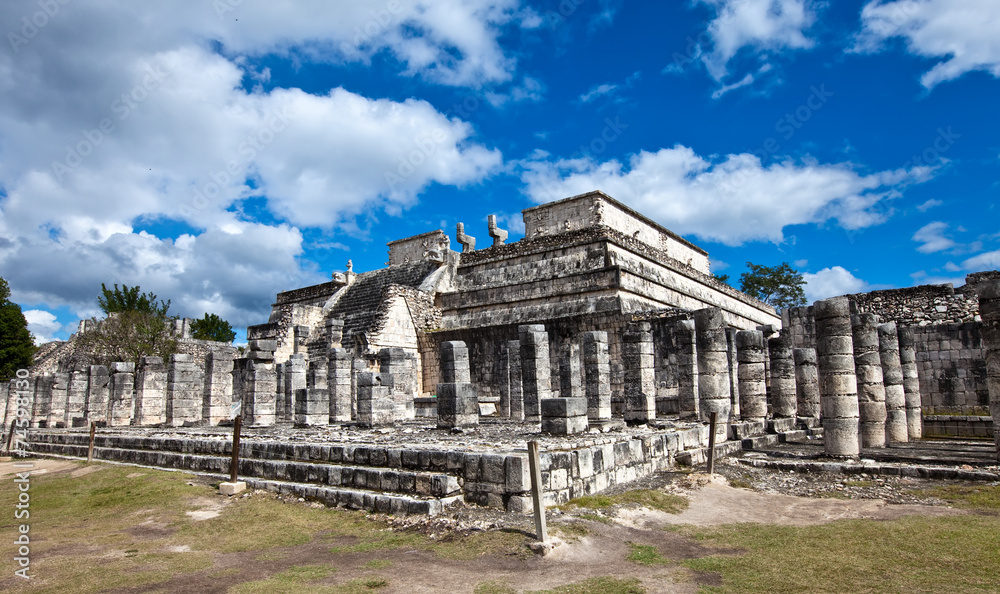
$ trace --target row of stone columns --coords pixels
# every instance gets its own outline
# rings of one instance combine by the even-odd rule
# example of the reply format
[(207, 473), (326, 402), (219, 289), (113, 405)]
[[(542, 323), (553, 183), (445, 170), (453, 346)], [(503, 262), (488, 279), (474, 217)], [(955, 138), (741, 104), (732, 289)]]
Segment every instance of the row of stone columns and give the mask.
[[(853, 457), (859, 455), (861, 447), (884, 447), (886, 443), (903, 442), (921, 437), (921, 416), (919, 384), (917, 380), (912, 332), (907, 329), (897, 329), (894, 323), (879, 324), (874, 314), (851, 314), (851, 304), (845, 296), (816, 302), (813, 309), (816, 321), (817, 364), (825, 449), (830, 456)], [(805, 360), (807, 354), (796, 351), (796, 357)]]

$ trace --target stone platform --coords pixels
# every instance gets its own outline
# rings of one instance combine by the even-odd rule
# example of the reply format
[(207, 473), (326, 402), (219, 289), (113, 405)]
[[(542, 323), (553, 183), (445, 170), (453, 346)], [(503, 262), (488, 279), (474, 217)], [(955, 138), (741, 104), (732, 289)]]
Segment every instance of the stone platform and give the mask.
[[(664, 421), (656, 425), (591, 432), (567, 437), (539, 434), (537, 423), (487, 422), (472, 430), (445, 430), (417, 421), (386, 428), (366, 430), (347, 425), (305, 429), (288, 427), (248, 428), (241, 432), (239, 478), (251, 486), (312, 498), (334, 505), (382, 512), (436, 514), (445, 506), (458, 500), (520, 513), (530, 512), (530, 483), (527, 458), (527, 440), (539, 441), (544, 504), (555, 505), (682, 464), (703, 463), (709, 438), (706, 424)], [(203, 473), (227, 478), (231, 455), (231, 429), (220, 428), (139, 428), (99, 429), (95, 439), (94, 459)], [(38, 429), (29, 433), (30, 450), (39, 455), (86, 458), (88, 432), (71, 429)], [(717, 456), (740, 450), (741, 441), (717, 443)]]

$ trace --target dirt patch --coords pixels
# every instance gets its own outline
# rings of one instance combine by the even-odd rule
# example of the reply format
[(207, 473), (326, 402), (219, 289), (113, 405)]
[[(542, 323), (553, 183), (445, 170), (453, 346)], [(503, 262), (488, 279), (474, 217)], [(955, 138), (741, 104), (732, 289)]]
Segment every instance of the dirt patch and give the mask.
[(638, 526), (673, 524), (685, 524), (707, 526), (747, 522), (802, 526), (848, 519), (893, 519), (908, 515), (940, 516), (967, 513), (946, 507), (907, 504), (901, 505), (889, 505), (883, 500), (865, 499), (811, 498), (731, 487), (723, 476), (717, 476), (712, 480), (707, 480), (685, 491), (690, 500), (690, 506), (678, 514), (668, 514), (643, 508), (621, 511), (618, 516), (627, 523)]
[[(38, 475), (62, 472), (75, 472), (89, 467), (88, 473), (101, 469), (98, 465), (86, 467), (81, 467), (81, 462), (53, 459), (32, 459), (25, 461), (20, 461), (20, 463), (31, 463), (33, 467), (14, 467), (19, 461), (4, 462), (0, 463), (0, 480), (16, 474), (29, 471), (34, 475)], [(83, 475), (72, 474), (74, 477)]]

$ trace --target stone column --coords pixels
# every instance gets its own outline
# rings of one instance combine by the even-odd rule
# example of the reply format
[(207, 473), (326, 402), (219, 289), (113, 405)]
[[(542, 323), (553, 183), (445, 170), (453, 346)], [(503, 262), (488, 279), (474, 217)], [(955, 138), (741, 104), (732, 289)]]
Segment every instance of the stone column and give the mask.
[(811, 348), (797, 348), (793, 352), (795, 366), (796, 384), (797, 416), (803, 418), (820, 419), (820, 397), (816, 350)]
[(101, 426), (107, 425), (108, 419), (107, 415), (108, 409), (110, 376), (108, 368), (102, 365), (92, 365), (89, 369), (89, 377), (87, 399), (87, 422), (94, 422)]
[(524, 420), (524, 405), (522, 387), (520, 356), (520, 341), (508, 341), (503, 344), (500, 365), (500, 412), (501, 416), (516, 420)]
[(86, 403), (89, 378), (88, 366), (82, 363), (75, 363), (70, 374), (65, 415), (65, 423), (67, 427), (81, 427), (86, 426)]
[(357, 420), (360, 427), (370, 428), (392, 426), (393, 422), (394, 402), (390, 393), (392, 378), (379, 373), (367, 372), (358, 372), (357, 377)]
[(551, 397), (551, 376), (548, 333), (544, 331), (544, 325), (523, 325), (519, 327), (520, 346), (520, 359), (521, 365), (524, 407), (524, 417), (527, 422), (539, 422), (541, 418), (540, 411), (540, 400)]
[(583, 397), (561, 397), (541, 400), (541, 431), (559, 435), (570, 435), (584, 432), (588, 429), (587, 406), (587, 400)]
[(560, 380), (560, 397), (565, 398), (580, 398), (584, 397), (580, 346), (574, 342), (565, 343), (560, 353), (560, 364), (559, 368)]
[(747, 330), (736, 333), (736, 341), (738, 364), (737, 370), (741, 417), (744, 421), (763, 422), (767, 415), (765, 372), (764, 360), (765, 356), (764, 337), (762, 332), (755, 330)]
[(329, 421), (329, 414), (330, 394), (327, 388), (308, 387), (295, 390), (295, 408), (294, 423), (297, 427), (327, 425)]
[(985, 351), (986, 373), (990, 412), (993, 419), (993, 431), (996, 450), (998, 459), (1000, 459), (1000, 281), (988, 281), (978, 286), (979, 310), (983, 325), (983, 346)]
[(166, 416), (165, 422), (167, 426), (175, 427), (196, 425), (202, 420), (204, 380), (201, 370), (197, 367), (189, 354), (175, 354), (170, 357), (167, 373)]
[(410, 420), (415, 418), (414, 399), (416, 395), (417, 378), (415, 361), (412, 354), (401, 348), (394, 347), (380, 349), (379, 356), (380, 374), (390, 374), (393, 378), (393, 384), (391, 390), (394, 403), (394, 417), (395, 421)]
[(446, 341), (441, 343), (440, 352), (440, 371), (441, 383), (437, 384), (437, 427), (444, 429), (459, 427), (472, 427), (479, 425), (479, 407), (478, 396), (472, 383), (469, 365), (468, 350), (465, 343), (461, 341)]
[(341, 348), (342, 344), (344, 323), (343, 319), (332, 318), (326, 319), (326, 333), (328, 344), (328, 348)]
[(353, 361), (350, 352), (346, 349), (337, 347), (329, 349), (327, 380), (330, 399), (329, 410), (329, 423), (349, 422), (352, 420), (352, 396), (351, 381)]
[(859, 431), (859, 412), (849, 302), (845, 296), (815, 302), (814, 306), (817, 341), (817, 357), (825, 451), (828, 456), (847, 457), (856, 457), (860, 454)]
[(907, 442), (909, 433), (907, 425), (905, 405), (905, 393), (903, 385), (903, 375), (899, 352), (897, 325), (893, 322), (878, 325), (877, 330), (879, 338), (880, 360), (882, 369), (887, 411), (886, 428), (886, 441), (900, 443)]
[(695, 324), (694, 320), (684, 320), (676, 323), (674, 330), (677, 341), (677, 365), (678, 397), (679, 415), (681, 419), (694, 418), (699, 418), (699, 375)]
[(886, 422), (887, 414), (881, 361), (879, 349), (878, 327), (878, 317), (870, 313), (852, 314), (853, 345), (859, 405), (860, 430), (862, 447), (884, 447), (886, 443)]
[(276, 416), (278, 421), (291, 421), (294, 413), (294, 395), (297, 390), (307, 388), (306, 374), (307, 370), (307, 364), (305, 355), (297, 352), (291, 355), (285, 364), (283, 394), (282, 402), (276, 404)]
[(114, 362), (111, 367), (109, 408), (108, 406), (108, 425), (112, 427), (122, 427), (131, 425), (131, 416), (134, 406), (134, 400), (135, 365), (131, 362)]
[(48, 417), (47, 427), (65, 427), (66, 411), (69, 388), (70, 374), (66, 372), (58, 372), (53, 374), (53, 382), (51, 388), (51, 400)]
[(136, 380), (136, 386), (135, 409), (133, 415), (132, 424), (139, 426), (146, 426), (159, 425), (165, 423), (166, 397), (168, 382), (166, 368), (161, 357), (147, 356), (142, 358)]
[(740, 398), (738, 376), (738, 360), (736, 339), (736, 335), (740, 330), (733, 328), (726, 329), (728, 367), (730, 383), (729, 387), (730, 395), (730, 422), (737, 422), (741, 417)]
[(583, 356), (585, 392), (587, 400), (587, 416), (590, 421), (603, 421), (611, 419), (611, 398), (610, 361), (607, 331), (584, 332), (582, 346)]
[(622, 351), (623, 355), (625, 408), (624, 419), (629, 424), (642, 424), (655, 420), (655, 400), (656, 392), (655, 381), (653, 341), (649, 322), (630, 323), (623, 337)]
[(202, 415), (205, 421), (211, 426), (216, 426), (232, 417), (231, 409), (233, 402), (233, 384), (234, 354), (230, 352), (218, 352), (210, 351), (205, 357), (205, 375), (203, 408)]
[(903, 373), (903, 383), (905, 398), (908, 433), (910, 440), (922, 438), (922, 408), (918, 371), (916, 363), (914, 337), (912, 329), (904, 327), (898, 327), (898, 335), (900, 359)]
[(244, 392), (242, 396), (242, 417), (245, 425), (270, 426), (276, 424), (276, 400), (278, 389), (276, 378), (274, 358), (274, 351), (276, 347), (276, 341), (271, 339), (248, 340), (249, 354), (245, 367), (245, 373), (246, 377), (243, 383)]
[(55, 379), (50, 374), (46, 374), (36, 377), (35, 388), (30, 425), (34, 428), (46, 427), (48, 423), (48, 417), (51, 405), (52, 393), (52, 387)]
[(718, 421), (716, 434), (718, 439), (725, 440), (728, 432), (727, 423), (730, 411), (729, 379), (727, 346), (725, 333), (726, 327), (720, 308), (706, 308), (694, 312), (696, 330), (697, 356), (699, 375), (699, 408), (701, 421), (709, 422), (711, 412), (716, 412)]
[(793, 342), (790, 333), (783, 330), (778, 336), (768, 340), (768, 346), (770, 366), (772, 412), (774, 418), (793, 418), (797, 416), (797, 397), (795, 375), (795, 365), (793, 355)]

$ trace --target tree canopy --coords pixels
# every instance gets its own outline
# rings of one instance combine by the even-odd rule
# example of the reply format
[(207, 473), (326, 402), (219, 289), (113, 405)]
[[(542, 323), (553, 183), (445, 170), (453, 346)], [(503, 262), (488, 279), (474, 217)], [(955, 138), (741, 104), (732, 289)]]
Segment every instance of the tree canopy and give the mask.
[(98, 296), (98, 304), (105, 314), (135, 311), (149, 313), (161, 317), (166, 317), (170, 304), (170, 300), (157, 302), (157, 295), (151, 292), (142, 294), (138, 285), (131, 287), (123, 284), (121, 290), (116, 283), (113, 289), (108, 289), (103, 282), (101, 286), (102, 295)]
[(747, 262), (748, 271), (740, 274), (740, 290), (745, 293), (773, 306), (780, 311), (790, 307), (807, 304), (803, 288), (805, 282), (802, 275), (786, 262), (778, 266), (771, 267)]
[(207, 340), (229, 343), (233, 341), (236, 335), (228, 321), (222, 319), (215, 314), (210, 314), (206, 312), (203, 318), (194, 320), (191, 325), (192, 337), (196, 339)]
[(19, 305), (9, 301), (10, 291), (7, 281), (0, 276), (0, 379), (5, 380), (12, 378), (19, 369), (28, 368), (32, 363), (35, 350), (34, 338), (27, 328), (27, 323)]
[(157, 302), (157, 296), (151, 292), (143, 293), (138, 285), (133, 287), (114, 285), (114, 289), (109, 289), (102, 282), (101, 293), (97, 298), (98, 304), (107, 315), (104, 320), (96, 321), (96, 328), (79, 336), (78, 344), (91, 353), (94, 359), (101, 364), (109, 364), (113, 362), (133, 362), (138, 366), (144, 356), (159, 356), (166, 360), (177, 351), (177, 341), (173, 333), (172, 319), (167, 316), (170, 300)]

